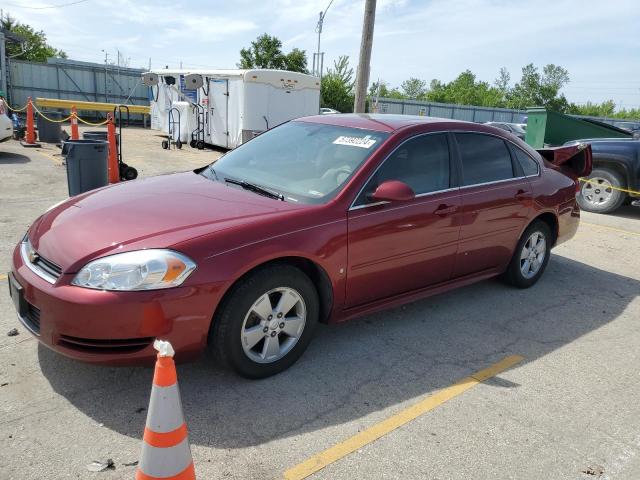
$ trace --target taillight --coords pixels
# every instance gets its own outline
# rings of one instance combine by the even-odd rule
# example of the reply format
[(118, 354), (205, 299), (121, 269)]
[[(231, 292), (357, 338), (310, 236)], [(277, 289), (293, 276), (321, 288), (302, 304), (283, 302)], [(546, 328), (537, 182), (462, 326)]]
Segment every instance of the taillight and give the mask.
[(578, 195), (580, 193), (581, 189), (581, 183), (580, 179), (576, 179), (575, 183), (576, 195)]

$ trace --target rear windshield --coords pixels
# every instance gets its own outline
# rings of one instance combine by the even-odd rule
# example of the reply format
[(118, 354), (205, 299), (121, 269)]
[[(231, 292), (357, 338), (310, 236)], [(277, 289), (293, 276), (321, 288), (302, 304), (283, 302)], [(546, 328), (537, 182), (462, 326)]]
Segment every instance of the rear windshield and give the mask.
[(308, 203), (323, 203), (334, 197), (363, 163), (375, 152), (387, 137), (387, 133), (330, 125), (293, 121), (272, 129), (231, 151), (202, 172), (208, 178), (223, 182), (225, 178), (248, 182), (270, 190), (283, 194), (285, 201)]

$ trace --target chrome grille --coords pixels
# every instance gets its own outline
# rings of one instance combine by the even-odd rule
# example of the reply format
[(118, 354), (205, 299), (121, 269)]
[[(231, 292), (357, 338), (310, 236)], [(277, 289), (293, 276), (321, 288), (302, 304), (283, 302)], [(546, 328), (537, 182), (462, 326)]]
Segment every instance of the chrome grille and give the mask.
[(62, 272), (61, 267), (46, 259), (38, 255), (33, 262), (33, 265), (41, 269), (51, 276), (57, 279), (61, 276)]
[(62, 273), (62, 268), (54, 263), (39, 255), (32, 246), (28, 238), (26, 238), (22, 243), (20, 249), (22, 259), (25, 265), (40, 277), (52, 284), (55, 283)]

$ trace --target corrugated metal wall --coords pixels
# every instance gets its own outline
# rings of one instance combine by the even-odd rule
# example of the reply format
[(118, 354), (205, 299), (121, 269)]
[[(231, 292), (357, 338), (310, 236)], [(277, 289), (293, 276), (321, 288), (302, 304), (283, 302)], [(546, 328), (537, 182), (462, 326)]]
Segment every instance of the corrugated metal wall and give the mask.
[(523, 123), (526, 112), (519, 110), (462, 105), (448, 104), (411, 100), (402, 100), (382, 98), (378, 101), (377, 113), (419, 115), (446, 118), (476, 122), (496, 121), (514, 123)]
[[(492, 121), (514, 123), (525, 123), (526, 111), (509, 109), (460, 105), (421, 101), (380, 98), (378, 104), (377, 113), (419, 115), (469, 121), (481, 123)], [(603, 117), (595, 117), (574, 115), (578, 118), (587, 118), (622, 127), (625, 122), (639, 123), (637, 120), (614, 119)]]
[(118, 67), (60, 59), (50, 59), (49, 63), (39, 63), (15, 60), (9, 60), (9, 75), (8, 96), (11, 105), (20, 106), (25, 104), (29, 95), (33, 98), (39, 97), (102, 102), (149, 105), (148, 88), (141, 84), (141, 73), (145, 70)]

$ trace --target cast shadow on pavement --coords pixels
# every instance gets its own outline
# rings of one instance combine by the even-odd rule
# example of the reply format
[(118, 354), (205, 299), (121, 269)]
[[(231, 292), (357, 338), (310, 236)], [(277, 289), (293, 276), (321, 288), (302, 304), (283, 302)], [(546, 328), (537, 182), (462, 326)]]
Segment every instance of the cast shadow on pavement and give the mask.
[[(319, 326), (315, 340), (297, 364), (282, 374), (260, 381), (245, 380), (206, 361), (178, 366), (178, 376), (190, 439), (193, 444), (225, 448), (241, 448), (353, 421), (368, 414), (405, 401), (413, 402), (511, 354), (524, 355), (525, 363), (535, 360), (616, 319), (640, 291), (640, 282), (554, 255), (542, 280), (530, 290), (518, 290), (494, 281), (488, 281), (336, 326)], [(111, 368), (88, 365), (67, 359), (40, 345), (38, 354), (42, 371), (56, 392), (62, 395), (79, 410), (107, 428), (135, 438), (141, 438), (149, 396), (153, 370), (146, 368)], [(517, 384), (502, 379), (498, 376), (487, 383), (494, 388), (518, 388)]]
[(30, 162), (29, 157), (21, 154), (10, 152), (6, 152), (0, 151), (0, 164), (15, 164), (26, 163)]

